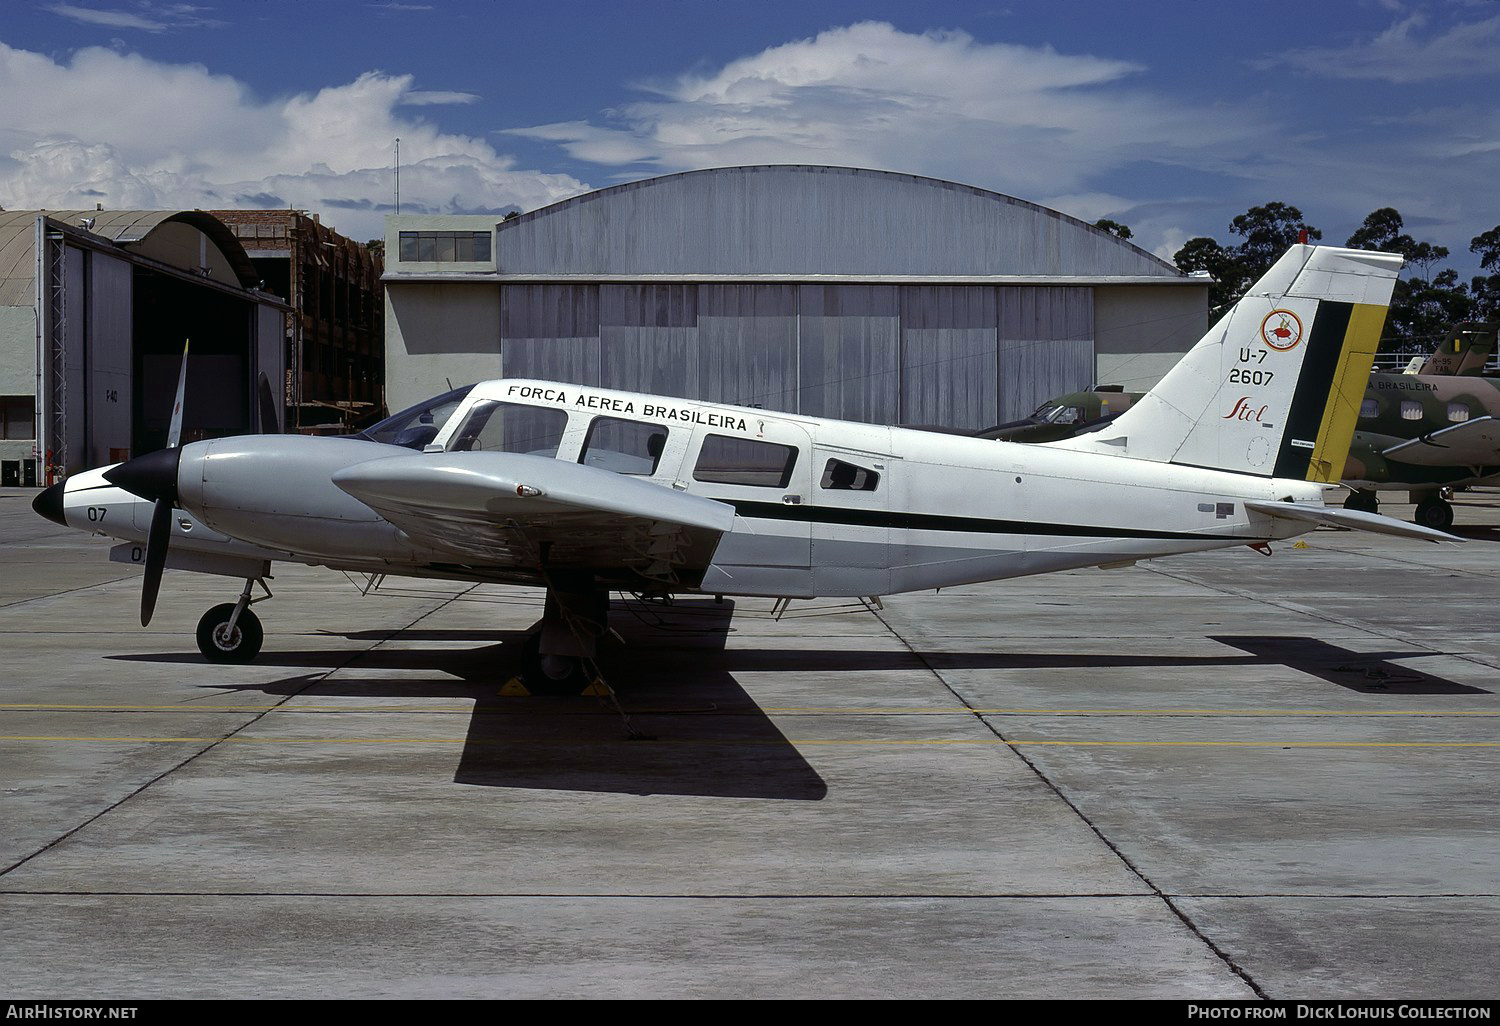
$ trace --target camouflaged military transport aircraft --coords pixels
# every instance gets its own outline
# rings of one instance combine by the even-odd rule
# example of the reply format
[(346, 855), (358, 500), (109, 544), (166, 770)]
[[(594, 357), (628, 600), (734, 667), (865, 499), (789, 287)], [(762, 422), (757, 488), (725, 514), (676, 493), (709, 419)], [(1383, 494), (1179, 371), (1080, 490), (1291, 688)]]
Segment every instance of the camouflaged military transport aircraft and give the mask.
[(523, 680), (545, 685), (589, 679), (612, 590), (773, 597), (878, 596), (1242, 545), (1260, 547), (1328, 524), (1439, 541), (1450, 536), (1377, 515), (1329, 507), (1322, 500), (1342, 467), (1401, 258), (1375, 253), (1297, 245), (1136, 405), (1098, 432), (1040, 445), (1022, 445), (542, 381), (500, 380), (477, 384), (421, 453), (355, 437), (245, 436), (194, 442), (72, 477), (40, 494), (34, 507), (56, 522), (124, 539), (112, 558), (145, 564), (141, 622), (149, 621), (164, 565), (243, 579), (239, 600), (210, 609), (198, 626), (198, 646), (210, 660), (245, 661), (258, 652), (263, 629), (247, 605), (277, 559), (364, 573), (543, 586), (547, 597), (543, 617), (524, 648)]
[[(1495, 344), (1495, 325), (1465, 323), (1456, 326), (1417, 371), (1370, 374), (1341, 480), (1351, 491), (1343, 505), (1348, 509), (1377, 513), (1379, 491), (1406, 491), (1415, 505), (1414, 522), (1443, 531), (1453, 524), (1451, 488), (1475, 484), (1500, 474), (1500, 381), (1480, 374)], [(1118, 385), (1095, 388), (1050, 399), (1029, 418), (992, 428), (981, 436), (1023, 442), (1052, 441), (1097, 428), (1142, 398), (1141, 394), (1124, 392)]]

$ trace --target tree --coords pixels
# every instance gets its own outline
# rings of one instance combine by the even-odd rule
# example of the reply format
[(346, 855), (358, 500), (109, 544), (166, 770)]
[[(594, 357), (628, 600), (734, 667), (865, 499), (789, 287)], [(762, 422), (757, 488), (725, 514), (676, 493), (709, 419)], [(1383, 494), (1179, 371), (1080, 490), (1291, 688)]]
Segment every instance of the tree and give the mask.
[(1404, 233), (1404, 220), (1396, 208), (1387, 207), (1376, 210), (1367, 215), (1362, 224), (1349, 238), (1345, 244), (1350, 248), (1386, 252), (1400, 252), (1404, 246), (1415, 244), (1410, 236)]
[(1397, 282), (1381, 343), (1382, 350), (1429, 353), (1435, 344), (1444, 338), (1453, 325), (1469, 319), (1473, 315), (1474, 303), (1468, 289), (1458, 281), (1458, 272), (1449, 268), (1438, 272), (1431, 280), (1417, 277)]
[(1093, 223), (1095, 227), (1124, 240), (1128, 240), (1134, 236), (1131, 230), (1127, 225), (1108, 219), (1101, 219)]
[(1277, 201), (1251, 209), (1231, 222), (1231, 232), (1246, 240), (1236, 248), (1237, 259), (1246, 278), (1246, 287), (1258, 279), (1293, 245), (1301, 241), (1314, 241), (1323, 238), (1320, 230), (1307, 224), (1298, 208)]
[(1404, 232), (1404, 221), (1399, 212), (1392, 207), (1378, 209), (1367, 216), (1362, 225), (1347, 241), (1346, 245), (1353, 248), (1401, 254), (1407, 262), (1420, 268), (1420, 278), (1430, 278), (1432, 265), (1449, 257), (1448, 248), (1417, 241)]
[(1470, 250), (1481, 256), (1481, 269), (1494, 269), (1500, 272), (1500, 225), (1478, 236), (1471, 240)]
[(1447, 248), (1417, 241), (1404, 231), (1404, 220), (1396, 208), (1386, 207), (1372, 211), (1345, 244), (1352, 248), (1398, 253), (1407, 260), (1406, 276), (1395, 285), (1380, 348), (1389, 352), (1428, 352), (1454, 323), (1466, 319), (1472, 310), (1473, 301), (1466, 286), (1459, 284), (1456, 271), (1447, 270), (1432, 274), (1434, 265), (1449, 256)]
[(1480, 319), (1491, 320), (1500, 319), (1500, 226), (1473, 238), (1470, 247), (1471, 251), (1480, 256), (1481, 269), (1492, 271), (1489, 275), (1475, 276), (1471, 282), (1471, 292), (1474, 303), (1473, 316)]
[(1272, 202), (1249, 210), (1233, 219), (1229, 230), (1245, 240), (1236, 246), (1227, 247), (1208, 237), (1190, 239), (1174, 256), (1174, 262), (1179, 269), (1189, 272), (1204, 271), (1215, 281), (1210, 290), (1210, 316), (1216, 318), (1230, 306), (1283, 255), (1290, 246), (1300, 241), (1304, 233), (1309, 240), (1321, 239), (1321, 231), (1306, 224), (1300, 209), (1281, 202)]
[(1174, 256), (1174, 263), (1181, 270), (1188, 273), (1200, 272), (1207, 273), (1212, 280), (1209, 295), (1210, 315), (1216, 318), (1232, 303), (1248, 284), (1242, 281), (1243, 275), (1233, 251), (1225, 248), (1212, 238), (1196, 237), (1188, 241)]

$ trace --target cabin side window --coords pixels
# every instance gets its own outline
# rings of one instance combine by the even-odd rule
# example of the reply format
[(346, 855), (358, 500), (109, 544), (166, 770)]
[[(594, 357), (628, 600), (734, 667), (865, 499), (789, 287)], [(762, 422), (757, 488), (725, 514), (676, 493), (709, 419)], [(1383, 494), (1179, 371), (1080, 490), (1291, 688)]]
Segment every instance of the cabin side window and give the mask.
[(471, 410), (449, 446), (452, 451), (494, 451), (556, 457), (568, 420), (568, 414), (560, 409), (494, 401), (479, 401)]
[(1378, 413), (1378, 404), (1376, 399), (1372, 398), (1367, 398), (1362, 401), (1358, 417), (1361, 419), (1370, 419), (1376, 417)]
[(1423, 419), (1423, 407), (1420, 402), (1413, 400), (1403, 400), (1400, 405), (1400, 415), (1402, 419), (1412, 421)]
[(798, 451), (796, 447), (750, 439), (711, 434), (705, 437), (693, 471), (694, 480), (703, 482), (784, 488), (790, 482)]
[(669, 433), (664, 426), (614, 418), (597, 417), (590, 424), (579, 460), (583, 464), (623, 475), (649, 476), (655, 474)]
[(828, 459), (820, 483), (821, 488), (831, 490), (874, 491), (878, 484), (880, 475), (875, 471), (836, 459)]
[(1465, 403), (1456, 401), (1448, 403), (1447, 410), (1447, 414), (1449, 422), (1463, 422), (1470, 419), (1470, 407)]

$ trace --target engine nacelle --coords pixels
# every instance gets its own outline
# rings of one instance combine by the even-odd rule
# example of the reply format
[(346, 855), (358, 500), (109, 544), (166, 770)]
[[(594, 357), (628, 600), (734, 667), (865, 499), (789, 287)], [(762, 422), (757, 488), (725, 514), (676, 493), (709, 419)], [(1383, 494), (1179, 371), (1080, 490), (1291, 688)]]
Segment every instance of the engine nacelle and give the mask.
[(297, 561), (373, 565), (389, 561), (407, 565), (453, 558), (415, 546), (405, 533), (332, 483), (333, 473), (348, 466), (372, 460), (411, 455), (410, 451), (360, 439), (285, 435), (235, 436), (193, 443), (182, 448), (178, 472), (178, 502), (211, 529), (277, 552)]

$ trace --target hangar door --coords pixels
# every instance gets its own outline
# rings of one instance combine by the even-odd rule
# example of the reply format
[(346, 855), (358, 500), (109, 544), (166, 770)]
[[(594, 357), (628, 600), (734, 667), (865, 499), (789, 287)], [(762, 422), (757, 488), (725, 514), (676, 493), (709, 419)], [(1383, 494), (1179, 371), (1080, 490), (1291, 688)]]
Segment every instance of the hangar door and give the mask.
[(1025, 417), (1048, 399), (1092, 386), (1095, 373), (1092, 289), (1073, 287), (1000, 287), (1000, 315), (998, 343), (1000, 394), (998, 424)]
[(743, 283), (739, 284), (505, 285), (501, 321), (502, 373), (883, 424), (920, 424), (977, 430), (1027, 415), (1049, 397), (1089, 387), (1094, 377), (1093, 292), (1085, 287)]

